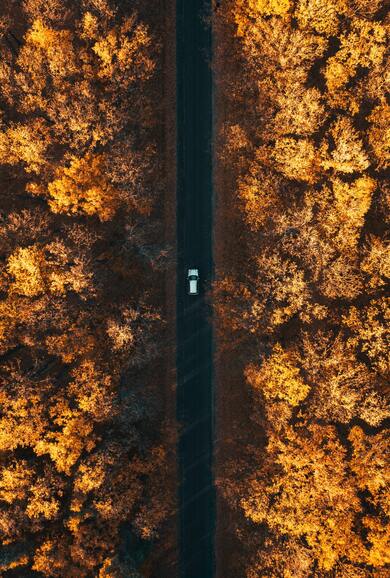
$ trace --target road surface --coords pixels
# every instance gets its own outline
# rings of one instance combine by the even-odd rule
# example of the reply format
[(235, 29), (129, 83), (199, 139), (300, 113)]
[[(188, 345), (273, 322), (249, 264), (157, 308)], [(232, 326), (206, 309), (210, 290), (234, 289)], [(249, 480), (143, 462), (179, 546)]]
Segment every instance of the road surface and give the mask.
[[(213, 353), (212, 328), (209, 319), (210, 314), (205, 301), (205, 291), (209, 287), (213, 271), (212, 248), (212, 76), (209, 64), (211, 60), (211, 27), (204, 22), (210, 13), (211, 0), (177, 0), (177, 233), (177, 249), (178, 253), (177, 274), (177, 404), (178, 418), (182, 428), (179, 443), (180, 564), (180, 578), (214, 578), (214, 547), (215, 501), (213, 481)], [(187, 269), (192, 267), (200, 269), (200, 292), (198, 296), (187, 295), (186, 275)]]

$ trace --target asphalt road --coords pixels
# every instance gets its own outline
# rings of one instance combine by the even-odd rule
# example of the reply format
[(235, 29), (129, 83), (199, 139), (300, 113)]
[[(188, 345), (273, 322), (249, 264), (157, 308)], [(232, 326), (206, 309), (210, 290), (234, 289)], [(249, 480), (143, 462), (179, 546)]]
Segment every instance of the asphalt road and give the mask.
[[(180, 514), (180, 578), (214, 578), (214, 551), (215, 495), (213, 481), (213, 435), (214, 425), (213, 398), (213, 345), (209, 311), (205, 298), (205, 292), (210, 284), (213, 272), (212, 245), (212, 158), (211, 153), (212, 131), (212, 76), (209, 64), (211, 60), (211, 29), (205, 22), (205, 17), (210, 11), (211, 0), (177, 0), (177, 235), (178, 262), (177, 267), (177, 410), (182, 429), (179, 441), (179, 462), (180, 484), (179, 492)], [(200, 291), (198, 296), (189, 296), (187, 292), (186, 271), (192, 267), (200, 269)]]

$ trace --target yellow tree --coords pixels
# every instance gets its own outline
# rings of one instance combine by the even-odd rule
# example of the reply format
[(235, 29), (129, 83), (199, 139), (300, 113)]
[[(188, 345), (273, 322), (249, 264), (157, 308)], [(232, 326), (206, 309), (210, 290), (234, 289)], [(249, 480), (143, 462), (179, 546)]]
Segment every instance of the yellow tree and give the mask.
[(287, 16), (290, 9), (291, 4), (290, 0), (236, 0), (232, 5), (231, 9), (233, 18), (237, 27), (237, 35), (243, 37), (248, 33), (252, 23), (252, 19), (257, 19), (266, 16)]
[(280, 179), (277, 174), (267, 170), (262, 171), (258, 170), (258, 163), (254, 161), (247, 174), (243, 176), (238, 185), (238, 194), (242, 202), (246, 221), (252, 230), (256, 230), (260, 229), (269, 216), (273, 214), (278, 200), (277, 194), (280, 184)]
[(33, 520), (54, 520), (59, 518), (61, 511), (61, 503), (64, 496), (64, 484), (62, 480), (50, 466), (45, 467), (44, 476), (37, 476), (29, 488), (27, 505), (26, 508), (26, 513), (29, 518)]
[(336, 36), (340, 27), (340, 16), (344, 15), (347, 9), (347, 3), (343, 0), (338, 0), (329, 4), (328, 0), (298, 0), (295, 13), (299, 26), (304, 29), (312, 29), (320, 34), (324, 34), (328, 36)]
[(368, 67), (382, 64), (384, 59), (386, 42), (386, 31), (384, 25), (378, 22), (371, 22), (357, 18), (352, 19), (351, 31), (342, 34), (340, 38), (341, 42), (340, 48), (335, 55), (328, 59), (325, 74), (327, 85), (331, 98), (335, 98), (335, 104), (340, 102), (337, 98), (337, 92), (344, 87), (348, 82), (356, 73), (358, 67)]
[(304, 277), (304, 271), (292, 260), (286, 259), (276, 252), (265, 252), (254, 260), (257, 267), (257, 274), (254, 281), (257, 289), (255, 299), (260, 301), (264, 310), (265, 317), (268, 321), (267, 330), (272, 331), (278, 326), (284, 323), (290, 319), (302, 309), (310, 299), (310, 292)]
[(260, 391), (264, 396), (266, 400), (273, 400), (275, 399), (285, 401), (292, 406), (296, 406), (305, 399), (311, 389), (302, 379), (299, 369), (294, 362), (294, 357), (290, 352), (285, 352), (278, 342), (274, 347), (271, 356), (261, 364), (259, 368), (251, 364), (245, 369), (245, 375), (248, 382), (255, 391)]
[(73, 379), (68, 387), (69, 394), (75, 399), (78, 406), (81, 410), (92, 417), (94, 421), (98, 422), (113, 418), (118, 411), (115, 407), (115, 392), (114, 394), (115, 383), (111, 376), (100, 371), (92, 360), (84, 360), (78, 367), (72, 370), (71, 374)]
[(0, 499), (9, 504), (18, 500), (19, 501), (25, 500), (34, 475), (34, 469), (30, 466), (26, 460), (15, 461), (3, 466), (0, 471)]
[(277, 167), (287, 178), (306, 182), (313, 183), (317, 180), (318, 168), (318, 156), (313, 142), (308, 139), (294, 139), (289, 137), (286, 137), (276, 140), (272, 155)]
[(338, 439), (335, 429), (330, 426), (323, 427), (314, 424), (294, 430), (290, 427), (285, 428), (283, 437), (271, 437), (268, 444), (266, 460), (262, 469), (248, 480), (247, 493), (241, 502), (245, 516), (255, 524), (264, 524), (277, 536), (287, 535), (298, 539), (304, 539), (308, 546), (311, 555), (322, 571), (331, 571), (340, 560), (345, 558), (358, 562), (365, 561), (365, 547), (360, 537), (355, 531), (356, 516), (361, 513), (362, 509), (353, 478), (349, 476), (345, 461), (346, 452)]
[(303, 84), (291, 83), (287, 92), (281, 92), (275, 95), (275, 99), (276, 103), (279, 107), (274, 119), (270, 124), (270, 133), (278, 137), (293, 134), (303, 136), (307, 136), (316, 132), (326, 119), (326, 112), (323, 104), (324, 100), (320, 92), (316, 87), (308, 88)]
[(56, 179), (48, 184), (47, 191), (43, 187), (33, 183), (29, 184), (29, 189), (32, 193), (47, 196), (50, 208), (56, 213), (63, 213), (71, 215), (84, 214), (90, 216), (97, 216), (102, 222), (112, 219), (118, 207), (118, 193), (110, 183), (105, 171), (106, 162), (104, 156), (87, 154), (84, 158), (73, 157), (70, 162), (69, 167), (62, 167), (57, 170)]
[(98, 75), (103, 78), (115, 78), (125, 86), (140, 79), (145, 80), (151, 76), (155, 68), (155, 63), (152, 57), (152, 39), (147, 26), (143, 23), (138, 22), (134, 14), (131, 18), (125, 19), (119, 27), (113, 28), (106, 33), (105, 37), (96, 41), (92, 48), (93, 52), (100, 58)]
[(374, 108), (369, 117), (371, 125), (368, 131), (369, 142), (377, 160), (379, 170), (380, 169), (389, 167), (390, 159), (390, 106), (386, 103), (385, 103)]
[(351, 345), (360, 349), (367, 355), (375, 370), (386, 376), (389, 367), (387, 351), (388, 347), (388, 324), (390, 317), (390, 313), (389, 300), (385, 297), (373, 300), (366, 306), (359, 309), (354, 306), (350, 307), (347, 314), (342, 317), (343, 324), (351, 330), (352, 335), (348, 340)]
[(50, 409), (53, 431), (49, 430), (36, 441), (34, 448), (35, 453), (39, 456), (48, 454), (59, 472), (63, 472), (67, 475), (71, 475), (72, 468), (83, 453), (91, 451), (95, 447), (97, 440), (93, 425), (88, 417), (80, 411), (72, 409), (68, 400), (60, 398)]
[(356, 172), (360, 172), (368, 168), (370, 164), (367, 153), (364, 149), (363, 142), (360, 134), (353, 126), (351, 120), (347, 117), (339, 117), (331, 127), (330, 132), (335, 144), (334, 150), (330, 151), (328, 142), (324, 142), (321, 149), (322, 158), (321, 165), (325, 170), (332, 169), (337, 172), (348, 174)]
[(33, 245), (16, 249), (8, 258), (6, 268), (9, 279), (9, 293), (29, 297), (36, 297), (46, 293), (51, 293), (55, 295), (62, 295), (71, 290), (82, 296), (87, 290), (89, 297), (94, 293), (92, 274), (89, 270), (85, 259), (76, 258), (70, 249), (61, 241), (54, 241), (45, 245)]
[(41, 294), (45, 292), (44, 272), (45, 262), (44, 255), (40, 247), (34, 246), (17, 249), (9, 258), (7, 264), (7, 271), (12, 279), (10, 290), (12, 292), (29, 297), (33, 297)]
[(351, 430), (348, 436), (353, 448), (353, 451), (350, 465), (356, 477), (358, 487), (362, 490), (368, 490), (374, 503), (377, 497), (382, 490), (389, 492), (390, 477), (388, 465), (388, 458), (386, 448), (387, 436), (385, 431), (375, 435), (369, 435), (365, 434), (361, 427), (354, 426)]
[[(52, 534), (44, 538), (35, 550), (33, 556), (32, 569), (45, 575), (51, 575), (59, 578), (65, 575), (71, 578), (76, 578), (76, 571), (69, 556), (69, 539), (66, 535), (60, 534), (56, 535)], [(79, 566), (77, 570), (78, 576), (85, 578), (88, 572), (83, 568)]]
[(365, 364), (358, 360), (357, 354), (346, 342), (346, 337), (342, 332), (335, 338), (332, 333), (316, 332), (308, 332), (303, 335), (299, 365), (313, 389), (306, 410), (306, 414), (325, 422), (336, 422), (347, 423), (358, 417), (364, 420), (372, 426), (379, 426), (390, 414), (390, 408), (385, 397), (377, 389), (377, 377)]
[(41, 119), (37, 119), (28, 124), (13, 124), (5, 131), (0, 133), (0, 163), (14, 165), (21, 163), (28, 173), (40, 173), (43, 169), (46, 163), (46, 152), (51, 143), (51, 133), (46, 122)]
[[(386, 39), (387, 24), (383, 1), (301, 0), (294, 2), (241, 1), (220, 3), (215, 13), (224, 20), (218, 31), (221, 54), (230, 56), (221, 85), (228, 115), (227, 126), (234, 127), (221, 153), (228, 175), (229, 199), (236, 195), (242, 219), (241, 238), (249, 255), (246, 263), (230, 255), (224, 257), (228, 274), (216, 283), (215, 300), (220, 333), (234, 332), (234, 346), (245, 344), (247, 354), (260, 350), (262, 357), (245, 363), (245, 378), (251, 389), (250, 419), (245, 427), (232, 407), (230, 417), (243, 439), (258, 440), (265, 428), (266, 449), (237, 443), (237, 457), (224, 469), (218, 484), (233, 511), (239, 502), (247, 522), (237, 514), (234, 530), (243, 544), (241, 560), (232, 560), (236, 575), (296, 578), (331, 576), (339, 578), (384, 578), (388, 563), (387, 492), (381, 484), (374, 498), (366, 483), (370, 478), (374, 486), (383, 474), (383, 434), (363, 434), (364, 443), (352, 428), (348, 442), (339, 436), (353, 419), (360, 419), (379, 431), (390, 414), (385, 390), (388, 304), (382, 296), (388, 276), (388, 253), (383, 233), (390, 196), (382, 175), (388, 163)], [(366, 469), (365, 484), (360, 479)]]
[(360, 295), (363, 290), (363, 281), (357, 264), (352, 253), (351, 257), (343, 255), (335, 259), (323, 272), (321, 281), (319, 284), (319, 288), (323, 295), (332, 299), (341, 299), (339, 298), (353, 299)]
[[(154, 84), (148, 83), (157, 67), (157, 41), (146, 24), (126, 8), (116, 9), (112, 0), (22, 0), (8, 0), (0, 5), (0, 40), (2, 44), (0, 122), (0, 161), (7, 201), (1, 216), (0, 317), (0, 354), (3, 360), (0, 383), (0, 450), (2, 454), (0, 473), (0, 526), (3, 551), (0, 572), (38, 572), (48, 576), (76, 578), (98, 574), (109, 559), (112, 572), (123, 523), (130, 524), (144, 542), (154, 539), (173, 504), (160, 498), (168, 478), (165, 430), (160, 432), (161, 414), (145, 405), (145, 392), (137, 391), (119, 401), (119, 377), (127, 375), (130, 362), (142, 368), (154, 357), (162, 319), (155, 307), (154, 264), (143, 255), (153, 253), (154, 220), (150, 220), (154, 198), (158, 199), (161, 187), (154, 186), (160, 160), (155, 140), (161, 116), (153, 103)], [(141, 425), (149, 417), (154, 422), (153, 437)], [(145, 229), (134, 240), (131, 227)], [(120, 207), (132, 216), (118, 214)]]
[(376, 181), (368, 176), (363, 176), (350, 183), (346, 183), (337, 178), (333, 180), (333, 192), (336, 204), (336, 209), (339, 214), (338, 221), (342, 223), (346, 223), (352, 229), (356, 229), (358, 234), (364, 223), (364, 218), (371, 205), (373, 194), (376, 188)]
[(388, 279), (390, 279), (390, 245), (380, 238), (372, 235), (367, 239), (366, 245), (366, 249), (363, 254), (363, 258), (361, 262), (361, 270), (369, 277), (368, 286), (374, 289), (385, 286)]
[(69, 14), (70, 10), (67, 1), (59, 0), (23, 0), (22, 5), (23, 5), (23, 9), (28, 19), (33, 22), (40, 20), (46, 23), (59, 22), (63, 22)]
[(309, 549), (298, 540), (293, 538), (284, 537), (278, 540), (277, 536), (271, 534), (260, 548), (255, 551), (250, 560), (246, 573), (246, 578), (257, 578), (260, 576), (267, 576), (267, 578), (309, 578), (313, 571), (314, 562)]
[(390, 481), (387, 437), (385, 431), (373, 436), (366, 435), (360, 427), (355, 426), (351, 430), (348, 437), (353, 447), (353, 452), (351, 460), (351, 467), (356, 477), (358, 487), (363, 491), (368, 491), (370, 495), (369, 499), (378, 511), (377, 515), (366, 515), (363, 519), (363, 523), (367, 530), (367, 537), (370, 544), (368, 555), (368, 563), (375, 567), (386, 567), (390, 562), (389, 548), (390, 544), (390, 530), (387, 521), (389, 513), (389, 493)]
[(17, 396), (12, 392), (0, 391), (0, 399), (2, 407), (8, 408), (2, 415), (0, 419), (0, 445), (1, 451), (6, 452), (14, 451), (18, 447), (26, 448), (35, 446), (43, 436), (47, 428), (47, 422), (46, 413), (44, 405), (44, 386), (39, 393), (22, 389), (19, 391)]

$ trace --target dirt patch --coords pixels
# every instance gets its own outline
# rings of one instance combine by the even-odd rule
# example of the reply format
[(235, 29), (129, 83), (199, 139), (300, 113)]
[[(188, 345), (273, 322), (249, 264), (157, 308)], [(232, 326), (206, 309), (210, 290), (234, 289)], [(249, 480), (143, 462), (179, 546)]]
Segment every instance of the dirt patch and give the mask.
[[(237, 513), (231, 509), (218, 488), (218, 479), (224, 479), (227, 465), (241, 455), (245, 448), (246, 442), (242, 426), (249, 419), (251, 403), (247, 390), (241, 386), (243, 379), (243, 359), (240, 353), (240, 345), (224, 344), (218, 338), (219, 331), (223, 332), (223, 327), (216, 331), (215, 368), (216, 431), (215, 454), (215, 477), (217, 485), (216, 565), (218, 578), (237, 578), (243, 576), (243, 545), (237, 533)], [(226, 31), (226, 24), (221, 22), (217, 12), (213, 19), (214, 33), (214, 144), (214, 258), (216, 279), (225, 274), (239, 275), (242, 262), (247, 253), (242, 219), (237, 211), (236, 188), (237, 172), (234, 167), (226, 165), (218, 155), (222, 151), (224, 127), (228, 121), (235, 118), (234, 102), (228, 97), (229, 89), (229, 80), (226, 76), (226, 63), (231, 61), (232, 47), (229, 43), (229, 38), (233, 38), (233, 34)]]
[[(176, 448), (176, 321), (176, 65), (176, 4), (175, 0), (160, 0), (161, 27), (160, 32), (162, 57), (161, 86), (162, 119), (161, 154), (162, 179), (164, 183), (162, 214), (164, 225), (165, 244), (169, 252), (169, 265), (165, 275), (165, 301), (163, 313), (167, 322), (166, 333), (166, 345), (164, 351), (165, 391), (165, 403), (164, 412), (167, 424), (172, 432), (171, 479), (167, 480), (166, 492), (173, 492), (176, 498), (178, 478)], [(178, 538), (177, 509), (176, 506), (169, 519), (160, 534), (161, 538), (149, 560), (150, 578), (171, 578), (178, 573), (178, 552), (177, 548)]]

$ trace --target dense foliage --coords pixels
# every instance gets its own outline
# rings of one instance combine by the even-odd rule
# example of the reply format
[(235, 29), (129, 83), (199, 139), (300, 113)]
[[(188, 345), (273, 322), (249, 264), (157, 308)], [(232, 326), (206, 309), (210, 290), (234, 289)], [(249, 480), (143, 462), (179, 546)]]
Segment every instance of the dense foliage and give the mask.
[[(242, 363), (242, 382), (234, 385), (250, 391), (251, 419), (236, 425), (235, 456), (221, 469), (219, 484), (229, 507), (235, 512), (236, 532), (242, 543), (241, 569), (248, 578), (299, 578), (320, 577), (355, 578), (387, 576), (389, 559), (389, 473), (385, 421), (390, 416), (387, 400), (389, 303), (386, 291), (390, 273), (390, 259), (386, 236), (390, 191), (385, 176), (390, 154), (389, 109), (386, 90), (390, 78), (386, 50), (389, 21), (383, 0), (228, 0), (216, 3), (216, 18), (219, 52), (216, 68), (227, 111), (222, 126), (219, 169), (235, 188), (231, 195), (240, 213), (241, 234), (236, 236), (246, 249), (239, 262), (220, 263), (215, 292), (220, 337), (227, 348), (229, 340), (238, 363)], [(264, 444), (241, 447), (249, 432), (263, 432)]]
[(162, 308), (166, 251), (161, 244), (160, 204), (164, 185), (158, 153), (161, 115), (156, 104), (156, 79), (158, 75), (158, 51), (150, 28), (129, 4), (105, 0), (12, 0), (1, 2), (0, 13), (0, 211), (0, 376), (0, 575), (38, 575), (62, 577), (96, 576), (109, 578), (140, 575), (137, 569), (171, 509), (172, 490), (168, 456), (170, 433), (163, 416), (164, 374), (160, 358), (165, 327)]

